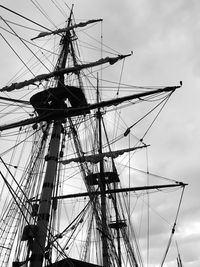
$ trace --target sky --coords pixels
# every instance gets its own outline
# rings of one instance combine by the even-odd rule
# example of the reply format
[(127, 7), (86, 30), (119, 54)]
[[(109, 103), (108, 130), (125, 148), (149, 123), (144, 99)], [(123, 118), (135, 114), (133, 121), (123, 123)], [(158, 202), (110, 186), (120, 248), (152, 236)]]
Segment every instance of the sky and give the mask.
[[(200, 2), (196, 0), (135, 0), (113, 1), (79, 0), (69, 1), (65, 0), (68, 5), (75, 4), (74, 12), (76, 17), (82, 19), (103, 18), (104, 22), (103, 27), (104, 39), (108, 45), (125, 54), (133, 50), (133, 56), (126, 62), (124, 72), (123, 81), (128, 84), (141, 85), (159, 85), (163, 86), (178, 85), (181, 80), (184, 85), (173, 94), (162, 113), (157, 120), (146, 141), (152, 145), (149, 151), (149, 162), (152, 172), (168, 177), (175, 177), (182, 182), (190, 184), (186, 188), (177, 227), (177, 238), (184, 267), (200, 267), (200, 227), (199, 166), (200, 122), (199, 110), (200, 58), (199, 50), (200, 44), (200, 19), (199, 15), (200, 9)], [(34, 4), (28, 0), (13, 1), (9, 0), (2, 0), (1, 4), (35, 20), (39, 19), (34, 11)], [(1, 72), (0, 87), (10, 78), (6, 70), (10, 64), (6, 54), (7, 48), (1, 39), (1, 50)], [(49, 1), (41, 0), (40, 4), (47, 8), (47, 12), (55, 20), (53, 8), (49, 8)], [(1, 10), (4, 17), (6, 12)], [(15, 61), (11, 69), (15, 66)], [(174, 266), (169, 264), (168, 267)]]

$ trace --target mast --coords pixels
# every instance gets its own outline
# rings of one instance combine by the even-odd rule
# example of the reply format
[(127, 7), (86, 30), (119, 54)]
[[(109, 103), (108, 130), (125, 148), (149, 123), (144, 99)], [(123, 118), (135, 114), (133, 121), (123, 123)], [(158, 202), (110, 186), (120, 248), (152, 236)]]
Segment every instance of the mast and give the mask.
[(32, 255), (30, 261), (31, 262), (30, 267), (42, 267), (43, 261), (45, 254), (45, 250), (46, 238), (49, 232), (48, 227), (50, 214), (53, 190), (56, 176), (57, 168), (57, 162), (60, 144), (60, 139), (62, 126), (60, 121), (55, 121), (53, 126), (53, 130), (50, 143), (50, 148), (44, 181), (42, 191), (39, 208), (36, 237), (35, 238), (33, 245)]
[[(42, 267), (45, 256), (48, 252), (47, 236), (51, 234), (50, 232), (49, 225), (50, 214), (52, 207), (52, 198), (56, 179), (57, 171), (58, 158), (59, 154), (60, 144), (62, 129), (62, 120), (58, 118), (54, 120), (50, 143), (49, 146), (49, 153), (47, 157), (47, 162), (46, 171), (44, 179), (40, 201), (39, 207), (38, 216), (36, 227), (36, 234), (34, 242), (33, 240), (32, 254), (30, 260), (30, 267)], [(70, 32), (68, 30), (63, 36), (61, 40), (61, 46), (62, 44), (60, 55), (57, 62), (56, 71), (57, 71), (65, 66), (69, 49)], [(57, 77), (57, 90), (60, 90), (60, 87), (64, 87), (64, 75), (62, 74)], [(68, 27), (71, 22), (72, 10), (68, 22)], [(56, 101), (62, 101), (58, 103), (62, 103), (63, 99), (56, 99)], [(49, 259), (48, 257), (49, 263), (51, 263)]]
[[(107, 233), (107, 228), (106, 209), (106, 192), (105, 194), (106, 189), (105, 178), (103, 174), (104, 172), (104, 168), (103, 157), (100, 161), (100, 179), (99, 184), (100, 188), (101, 206), (101, 212), (102, 232), (102, 244), (103, 262), (103, 266), (105, 267), (109, 266), (108, 255)], [(97, 112), (97, 116), (99, 135), (99, 151), (98, 151), (101, 156), (102, 153), (102, 131), (101, 127), (102, 115), (100, 109), (100, 107), (98, 107)], [(100, 100), (99, 89), (99, 81), (97, 76), (97, 102), (98, 104)]]
[[(47, 36), (51, 34), (60, 34), (61, 38), (60, 48), (61, 48), (56, 66), (51, 73), (38, 75), (32, 79), (0, 88), (2, 92), (16, 90), (28, 85), (40, 86), (41, 81), (49, 81), (52, 87), (33, 95), (29, 101), (5, 97), (0, 97), (0, 100), (26, 105), (32, 105), (37, 113), (37, 117), (32, 118), (1, 126), (0, 131), (31, 124), (43, 122), (39, 133), (44, 134), (36, 136), (34, 143), (37, 150), (31, 150), (31, 163), (18, 186), (21, 194), (17, 194), (8, 214), (9, 220), (4, 222), (5, 228), (1, 227), (1, 231), (6, 234), (4, 240), (10, 239), (8, 246), (5, 240), (1, 246), (2, 256), (8, 258), (8, 251), (10, 263), (14, 257), (13, 267), (21, 266), (32, 267), (52, 266), (56, 267), (61, 266), (82, 266), (101, 267), (97, 263), (105, 267), (139, 266), (142, 262), (137, 242), (131, 235), (131, 231), (127, 231), (131, 220), (131, 216), (126, 208), (127, 202), (126, 192), (145, 190), (156, 190), (167, 187), (185, 186), (181, 183), (157, 186), (135, 187), (123, 188), (117, 185), (120, 181), (114, 160), (118, 155), (141, 148), (147, 145), (112, 151), (112, 144), (108, 139), (116, 141), (118, 139), (111, 139), (105, 128), (103, 116), (105, 107), (121, 104), (125, 101), (129, 101), (134, 99), (145, 100), (147, 96), (165, 93), (171, 93), (182, 85), (155, 89), (143, 88), (148, 90), (132, 95), (101, 101), (99, 89), (99, 81), (97, 76), (97, 91), (96, 104), (91, 97), (91, 103), (84, 102), (81, 94), (83, 87), (82, 70), (106, 64), (112, 64), (130, 55), (120, 55), (113, 57), (107, 57), (91, 62), (80, 63), (76, 56), (78, 50), (74, 44), (76, 38), (75, 29), (102, 20), (91, 20), (84, 23), (75, 24), (71, 21), (72, 9), (66, 28), (41, 33), (34, 39)], [(85, 199), (78, 200), (76, 204), (81, 211), (78, 215), (75, 206), (70, 210), (71, 206), (67, 206), (67, 211), (71, 216), (64, 220), (63, 213), (61, 222), (54, 220), (58, 199), (81, 198)], [(65, 183), (65, 178), (73, 177), (73, 186), (78, 188), (82, 194), (72, 190), (68, 195), (57, 196), (59, 184)], [(59, 168), (58, 164), (65, 163), (78, 162), (79, 171), (75, 173), (76, 169), (72, 167), (72, 171), (67, 167)], [(60, 161), (65, 151), (65, 141), (68, 149), (66, 157), (70, 156), (69, 151), (75, 153), (76, 157)], [(119, 137), (126, 136), (134, 125), (132, 125)], [(183, 267), (178, 253), (177, 263), (179, 267)], [(17, 243), (22, 227), (24, 227), (21, 240)], [(48, 154), (43, 162), (43, 156), (48, 148)], [(19, 200), (23, 192), (25, 202)], [(52, 258), (57, 253), (56, 263)], [(86, 128), (87, 135), (82, 134)], [(10, 167), (18, 167), (9, 163)], [(60, 175), (64, 180), (58, 180)], [(87, 192), (81, 192), (84, 187)], [(83, 179), (79, 182), (80, 174)], [(68, 187), (70, 191), (68, 183), (63, 185)], [(35, 124), (32, 129), (36, 130)], [(38, 142), (41, 137), (42, 143)], [(127, 215), (129, 219), (126, 224)], [(93, 136), (90, 139), (90, 132)], [(67, 225), (64, 231), (62, 228)], [(77, 119), (72, 119), (73, 115)], [(19, 213), (13, 213), (13, 210)], [(17, 215), (17, 219), (13, 218)], [(4, 264), (8, 263), (4, 260)]]
[[(123, 266), (122, 265), (121, 256), (121, 251), (120, 236), (120, 228), (118, 227), (116, 227), (117, 237), (117, 247), (118, 251), (119, 267)], [(116, 192), (114, 192), (114, 205), (115, 211), (116, 215), (115, 213), (116, 219), (116, 225), (120, 225), (119, 224), (120, 219), (117, 207), (117, 201)], [(116, 182), (115, 184), (114, 182), (114, 190), (116, 190), (117, 186)]]

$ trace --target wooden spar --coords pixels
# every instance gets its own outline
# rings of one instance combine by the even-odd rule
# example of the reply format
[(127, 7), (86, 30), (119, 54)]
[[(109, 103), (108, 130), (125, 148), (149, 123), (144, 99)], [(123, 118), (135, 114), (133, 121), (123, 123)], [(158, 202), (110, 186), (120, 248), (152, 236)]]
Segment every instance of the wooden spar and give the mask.
[[(129, 192), (133, 192), (145, 190), (162, 189), (166, 188), (179, 187), (179, 186), (182, 187), (189, 185), (181, 182), (178, 182), (174, 184), (162, 185), (145, 186), (137, 187), (122, 188), (107, 190), (105, 192), (106, 194), (117, 193)], [(97, 191), (93, 192), (89, 192), (91, 193), (86, 192), (80, 193), (71, 194), (59, 196), (53, 198), (54, 200), (54, 198), (58, 200), (61, 199), (65, 199), (82, 197), (86, 197), (90, 195), (92, 195), (96, 196), (101, 194), (100, 191)], [(39, 199), (31, 199), (30, 202), (35, 202), (39, 201)]]
[(81, 157), (71, 158), (64, 160), (58, 161), (61, 163), (65, 165), (66, 164), (68, 164), (72, 162), (86, 162), (97, 163), (102, 159), (105, 157), (110, 158), (108, 157), (115, 158), (119, 156), (124, 154), (124, 153), (133, 151), (144, 148), (148, 147), (150, 145), (142, 145), (144, 146), (139, 146), (126, 149), (117, 150), (115, 151), (105, 152), (100, 154), (88, 155)]
[[(176, 184), (160, 185), (136, 187), (125, 188), (121, 188), (108, 190), (105, 191), (106, 194), (116, 193), (129, 192), (139, 191), (146, 190), (161, 189), (165, 188), (176, 187), (180, 186), (180, 187), (188, 185), (183, 183), (178, 183)], [(84, 197), (89, 196), (89, 194), (95, 195), (99, 195), (101, 194), (100, 191), (97, 191), (88, 193), (87, 192), (74, 194), (73, 194), (61, 196), (57, 196), (56, 199), (64, 199), (69, 198)]]
[(32, 40), (33, 40), (43, 37), (54, 34), (54, 35), (57, 34), (63, 33), (74, 29), (79, 27), (83, 27), (88, 25), (89, 24), (103, 21), (103, 19), (93, 19), (95, 20), (90, 20), (85, 22), (81, 22), (77, 24), (72, 25), (65, 28), (58, 29), (53, 31), (46, 32), (42, 32), (37, 36), (31, 39)]
[(1, 95), (0, 100), (2, 100), (12, 102), (20, 103), (24, 105), (30, 105), (30, 102), (25, 100), (17, 99), (10, 98), (6, 97), (2, 97)]
[(121, 104), (123, 102), (155, 94), (157, 94), (165, 92), (172, 92), (181, 87), (181, 85), (179, 86), (174, 86), (162, 88), (142, 93), (134, 94), (119, 98), (92, 104), (89, 104), (88, 106), (77, 108), (68, 108), (65, 110), (56, 110), (51, 113), (51, 115), (45, 115), (40, 117), (40, 116), (33, 118), (24, 120), (20, 122), (16, 122), (11, 124), (5, 125), (0, 126), (0, 131), (18, 127), (32, 124), (47, 120), (51, 120), (53, 116), (57, 116), (61, 118), (66, 118), (70, 117), (77, 116), (77, 114), (84, 114), (94, 109), (99, 108), (107, 107), (109, 106)]
[(29, 85), (33, 85), (38, 82), (40, 82), (43, 80), (47, 80), (50, 78), (58, 76), (65, 74), (72, 73), (76, 73), (76, 72), (86, 68), (94, 67), (100, 65), (108, 63), (112, 64), (111, 65), (116, 63), (119, 60), (124, 59), (124, 58), (132, 55), (133, 54), (128, 54), (126, 55), (119, 55), (116, 57), (109, 57), (103, 58), (97, 61), (79, 65), (67, 68), (63, 68), (46, 74), (41, 74), (31, 79), (27, 80), (17, 83), (13, 83), (9, 86), (6, 86), (0, 89), (0, 92), (5, 92), (5, 91), (9, 92), (14, 90), (23, 88), (24, 87)]

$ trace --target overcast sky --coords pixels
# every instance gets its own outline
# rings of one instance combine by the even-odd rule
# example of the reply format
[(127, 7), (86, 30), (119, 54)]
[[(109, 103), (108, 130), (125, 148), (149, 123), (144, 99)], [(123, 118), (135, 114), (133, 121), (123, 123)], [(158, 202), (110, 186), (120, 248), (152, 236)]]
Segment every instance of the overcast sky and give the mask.
[[(178, 85), (181, 79), (184, 85), (173, 94), (146, 141), (151, 144), (149, 154), (151, 171), (167, 177), (172, 177), (189, 184), (186, 190), (177, 227), (177, 237), (184, 267), (200, 267), (200, 217), (199, 174), (200, 118), (199, 114), (200, 84), (200, 55), (199, 51), (200, 43), (200, 0), (125, 0), (121, 1), (111, 0), (77, 0), (71, 1), (65, 0), (68, 5), (75, 4), (74, 12), (76, 18), (84, 19), (103, 18), (104, 39), (106, 43), (122, 53), (129, 53), (132, 49), (134, 53), (130, 60), (126, 62), (125, 68), (126, 74), (124, 82), (135, 85)], [(33, 12), (34, 6), (30, 0), (1, 0), (1, 4), (6, 6), (35, 20), (37, 19)], [(55, 14), (49, 0), (40, 0), (41, 5), (46, 8), (47, 13), (56, 21)], [(0, 87), (8, 80), (7, 74), (1, 67)], [(5, 66), (7, 60), (4, 55), (3, 48), (7, 49), (1, 39), (1, 61)], [(3, 16), (7, 13), (1, 9)], [(174, 266), (169, 264), (168, 267)]]

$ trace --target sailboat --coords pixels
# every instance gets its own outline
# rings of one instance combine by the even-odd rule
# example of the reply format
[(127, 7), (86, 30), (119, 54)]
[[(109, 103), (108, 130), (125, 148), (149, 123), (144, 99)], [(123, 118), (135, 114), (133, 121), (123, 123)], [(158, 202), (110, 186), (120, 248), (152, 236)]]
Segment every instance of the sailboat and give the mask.
[[(37, 63), (23, 63), (24, 67), (18, 72), (19, 81), (15, 80), (0, 88), (1, 113), (0, 136), (1, 145), (1, 179), (0, 260), (0, 266), (13, 266), (39, 267), (46, 266), (59, 267), (138, 266), (147, 266), (141, 251), (142, 243), (138, 233), (144, 234), (141, 221), (144, 216), (146, 233), (150, 231), (149, 214), (151, 196), (164, 193), (161, 203), (167, 198), (165, 192), (178, 192), (181, 196), (170, 232), (165, 252), (161, 261), (161, 267), (165, 262), (174, 233), (185, 185), (181, 182), (152, 174), (147, 167), (145, 171), (137, 167), (136, 156), (146, 155), (149, 145), (145, 143), (145, 137), (157, 117), (170, 97), (182, 84), (171, 86), (135, 86), (121, 82), (122, 71), (114, 71), (115, 67), (124, 66), (124, 62), (132, 57), (132, 51), (125, 54), (118, 53), (86, 33), (102, 23), (102, 19), (93, 19), (76, 23), (72, 8), (64, 27), (51, 29), (45, 28), (37, 23), (40, 33), (28, 41), (20, 36), (9, 26), (8, 34), (14, 34), (25, 46), (34, 45), (39, 52), (33, 52), (32, 59)], [(79, 34), (89, 38), (98, 44), (89, 46), (84, 40), (80, 41)], [(18, 13), (1, 6), (8, 11), (30, 23), (34, 22)], [(150, 261), (149, 248), (144, 256)], [(88, 52), (82, 57), (81, 53), (85, 48)], [(150, 248), (149, 236), (145, 247)], [(140, 125), (145, 120), (145, 130)], [(100, 54), (94, 55), (100, 46)], [(6, 25), (12, 24), (5, 20)], [(113, 81), (117, 76), (118, 82)], [(56, 49), (51, 52), (50, 47)], [(134, 112), (137, 107), (139, 112)], [(29, 78), (25, 78), (28, 72)], [(157, 180), (152, 182), (151, 178)]]

